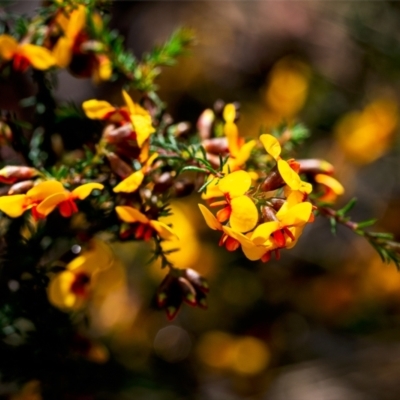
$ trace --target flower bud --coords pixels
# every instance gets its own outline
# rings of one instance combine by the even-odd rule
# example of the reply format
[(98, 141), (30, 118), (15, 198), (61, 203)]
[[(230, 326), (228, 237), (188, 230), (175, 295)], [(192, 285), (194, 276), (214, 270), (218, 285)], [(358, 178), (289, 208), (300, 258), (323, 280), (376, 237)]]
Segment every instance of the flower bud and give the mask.
[(191, 124), (188, 122), (180, 122), (180, 123), (173, 125), (168, 128), (169, 133), (171, 133), (175, 136), (177, 137), (185, 134), (189, 132), (191, 128)]
[(226, 137), (220, 137), (218, 138), (206, 139), (202, 141), (202, 145), (206, 151), (207, 153), (216, 154), (216, 155), (221, 154), (228, 153), (229, 151), (228, 145), (228, 141)]
[(199, 132), (200, 139), (202, 140), (209, 139), (212, 135), (212, 127), (215, 119), (215, 115), (213, 111), (211, 109), (207, 109), (202, 112), (202, 113), (199, 118), (196, 125)]
[(284, 186), (286, 184), (285, 183), (278, 170), (276, 166), (275, 166), (266, 177), (262, 183), (261, 186), (261, 190), (266, 192), (278, 189)]
[(106, 155), (106, 156), (110, 164), (110, 167), (113, 172), (121, 178), (124, 179), (133, 173), (133, 168), (130, 166), (117, 155), (115, 153), (111, 152)]
[(322, 173), (329, 175), (333, 175), (334, 173), (334, 168), (331, 164), (324, 160), (316, 159), (305, 159), (301, 160), (296, 160), (300, 165), (300, 173), (302, 173), (314, 175)]
[(154, 180), (155, 184), (153, 189), (153, 193), (162, 193), (169, 189), (173, 184), (173, 178), (170, 172), (165, 172), (160, 175), (156, 177), (155, 178)]
[(189, 195), (193, 192), (195, 188), (195, 184), (187, 179), (182, 178), (174, 182), (175, 197), (184, 197)]
[(28, 181), (19, 182), (12, 185), (8, 192), (8, 195), (20, 194), (24, 194), (34, 186), (34, 181), (30, 180), (26, 180)]
[(264, 222), (277, 221), (278, 221), (278, 218), (276, 217), (276, 213), (274, 209), (271, 207), (267, 206), (263, 206), (261, 209), (261, 211), (262, 217)]
[(128, 139), (132, 138), (132, 135), (134, 135), (131, 124), (125, 124), (119, 127), (117, 127), (113, 124), (109, 124), (111, 125), (107, 125), (103, 131), (103, 137), (108, 143), (113, 144), (117, 144), (122, 143)]
[(26, 180), (38, 175), (38, 171), (34, 168), (23, 166), (6, 166), (0, 170), (0, 182), (7, 184), (12, 184), (18, 181)]

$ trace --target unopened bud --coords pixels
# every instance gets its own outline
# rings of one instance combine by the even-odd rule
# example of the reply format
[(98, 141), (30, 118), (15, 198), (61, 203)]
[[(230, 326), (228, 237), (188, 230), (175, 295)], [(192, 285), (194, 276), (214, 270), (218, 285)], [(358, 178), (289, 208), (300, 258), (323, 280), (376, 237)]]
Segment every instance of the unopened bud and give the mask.
[(19, 182), (12, 185), (8, 192), (8, 195), (20, 194), (24, 194), (34, 186), (34, 181), (30, 180), (26, 180), (28, 181)]
[(178, 197), (184, 197), (191, 194), (194, 191), (195, 187), (194, 183), (186, 179), (181, 178), (183, 179), (177, 180), (174, 184), (175, 196)]
[(154, 179), (155, 183), (153, 190), (153, 193), (162, 193), (169, 189), (173, 184), (173, 178), (170, 172), (165, 172), (160, 175)]
[(200, 139), (202, 140), (209, 139), (212, 135), (212, 126), (214, 122), (215, 118), (215, 116), (214, 112), (210, 109), (205, 109), (202, 113), (198, 119), (197, 124), (197, 128), (199, 132)]
[(120, 158), (119, 156), (112, 152), (111, 152), (106, 155), (106, 156), (110, 164), (110, 167), (113, 172), (121, 178), (124, 179), (133, 173), (133, 168)]
[(278, 218), (276, 217), (276, 213), (274, 209), (271, 207), (267, 206), (264, 206), (261, 208), (261, 212), (263, 219), (264, 222), (277, 221), (278, 221)]
[(228, 141), (226, 137), (220, 137), (218, 138), (206, 139), (202, 141), (202, 145), (206, 151), (207, 153), (216, 154), (221, 154), (228, 153), (229, 150), (228, 145)]
[(272, 205), (275, 211), (279, 211), (279, 210), (283, 205), (286, 201), (285, 199), (281, 198), (277, 198), (273, 197), (268, 200)]
[(123, 142), (132, 137), (134, 137), (134, 133), (132, 129), (132, 125), (130, 124), (125, 124), (119, 127), (117, 127), (113, 124), (108, 125), (104, 128), (102, 137), (109, 143), (112, 144), (118, 144)]
[(38, 171), (34, 168), (23, 166), (6, 166), (0, 170), (0, 182), (7, 184), (12, 184), (18, 181), (25, 180), (29, 179), (37, 175), (38, 175)]
[(216, 114), (218, 115), (222, 115), (223, 110), (225, 106), (225, 102), (223, 100), (219, 99), (217, 100), (216, 100), (213, 107)]
[(276, 166), (275, 166), (266, 177), (261, 185), (261, 190), (266, 192), (278, 189), (284, 186), (286, 184), (285, 183), (278, 170)]
[(180, 122), (180, 123), (173, 125), (168, 128), (168, 132), (174, 135), (175, 136), (180, 136), (185, 134), (189, 132), (191, 128), (191, 124), (188, 122)]
[(334, 173), (334, 167), (328, 162), (324, 160), (316, 159), (304, 159), (302, 160), (296, 160), (298, 164), (299, 162), (300, 168), (300, 173), (302, 173), (314, 175), (322, 173), (329, 175), (333, 175)]
[(178, 282), (183, 293), (183, 300), (187, 303), (191, 305), (196, 305), (196, 292), (194, 288), (190, 282), (186, 279), (183, 277), (178, 277)]

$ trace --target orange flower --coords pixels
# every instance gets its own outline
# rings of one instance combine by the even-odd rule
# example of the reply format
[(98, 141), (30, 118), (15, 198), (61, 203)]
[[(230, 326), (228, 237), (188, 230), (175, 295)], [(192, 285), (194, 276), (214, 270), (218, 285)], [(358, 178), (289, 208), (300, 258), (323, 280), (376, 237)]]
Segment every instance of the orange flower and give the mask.
[(124, 107), (115, 107), (106, 101), (99, 101), (95, 99), (85, 101), (82, 106), (87, 117), (91, 119), (107, 120), (107, 121), (121, 125), (124, 125), (128, 123), (132, 123), (132, 130), (128, 132), (126, 138), (129, 139), (136, 139), (139, 148), (143, 147), (150, 136), (155, 130), (152, 125), (151, 115), (148, 112), (133, 101), (127, 92), (123, 90), (122, 93), (126, 106)]

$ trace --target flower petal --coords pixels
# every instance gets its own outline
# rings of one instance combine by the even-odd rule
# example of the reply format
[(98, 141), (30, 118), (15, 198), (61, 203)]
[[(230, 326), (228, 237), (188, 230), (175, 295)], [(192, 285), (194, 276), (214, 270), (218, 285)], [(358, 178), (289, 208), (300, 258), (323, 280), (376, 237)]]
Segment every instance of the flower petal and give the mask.
[(171, 227), (170, 227), (164, 223), (159, 221), (152, 220), (151, 219), (150, 224), (162, 239), (168, 240), (173, 238), (177, 238), (177, 236), (174, 232)]
[(278, 140), (273, 136), (269, 134), (263, 134), (260, 136), (260, 140), (268, 154), (269, 154), (276, 160), (278, 159), (281, 153), (281, 146)]
[(91, 119), (103, 119), (109, 114), (116, 111), (116, 108), (106, 101), (99, 101), (95, 99), (90, 99), (92, 100), (85, 101), (82, 105), (82, 107), (87, 117)]
[(48, 289), (48, 293), (49, 301), (55, 306), (61, 309), (79, 309), (83, 304), (82, 299), (79, 299), (75, 294), (71, 292), (71, 286), (73, 283), (75, 278), (75, 274), (67, 270), (60, 273), (53, 278), (50, 283)]
[(62, 184), (57, 181), (46, 181), (42, 182), (35, 186), (27, 192), (27, 195), (32, 202), (41, 201), (47, 197), (53, 194), (66, 191)]
[(218, 187), (220, 181), (212, 176), (208, 176), (208, 181), (212, 181), (211, 183), (207, 185), (206, 190), (206, 191), (202, 193), (201, 198), (205, 200), (211, 199), (215, 197), (219, 197), (224, 196), (224, 193), (220, 190), (219, 185)]
[(122, 94), (126, 105), (130, 114), (135, 114), (135, 104), (132, 99), (129, 95), (125, 90), (122, 90)]
[(51, 51), (43, 47), (31, 44), (24, 44), (20, 46), (20, 51), (30, 62), (33, 67), (39, 70), (46, 70), (50, 68), (56, 64), (56, 60), (53, 55)]
[(236, 111), (235, 106), (231, 103), (229, 104), (228, 104), (224, 107), (223, 114), (224, 121), (227, 123), (233, 123), (235, 119), (236, 115)]
[(220, 180), (218, 184), (218, 188), (224, 193), (229, 194), (231, 198), (241, 196), (247, 192), (251, 185), (251, 177), (246, 171), (240, 170), (241, 171), (236, 171), (226, 176)]
[(22, 194), (15, 195), (5, 196), (0, 197), (0, 210), (7, 215), (12, 218), (16, 218), (22, 215), (27, 208), (23, 206), (25, 206), (28, 199), (26, 195)]
[(334, 178), (328, 175), (324, 174), (316, 174), (314, 178), (316, 182), (321, 184), (327, 187), (333, 191), (336, 195), (342, 195), (344, 192), (344, 187)]
[(69, 193), (67, 192), (61, 192), (53, 194), (47, 197), (37, 206), (36, 210), (38, 214), (46, 216), (52, 212), (60, 203), (68, 199), (69, 197)]
[(141, 148), (145, 141), (149, 138), (151, 134), (155, 132), (155, 130), (153, 126), (152, 127), (152, 123), (150, 115), (145, 116), (141, 115), (131, 115), (131, 121), (133, 125), (136, 135), (137, 141), (139, 148)]
[(78, 198), (82, 200), (89, 196), (94, 189), (102, 190), (104, 187), (104, 185), (99, 183), (93, 182), (94, 183), (89, 183), (79, 186), (72, 191), (72, 194), (74, 198)]
[(52, 53), (55, 59), (56, 65), (62, 68), (66, 68), (70, 63), (72, 58), (72, 53), (73, 41), (71, 38), (65, 37), (61, 37), (57, 42), (54, 48), (53, 49)]
[(128, 223), (133, 223), (138, 222), (146, 224), (150, 222), (150, 220), (142, 213), (138, 210), (132, 207), (128, 206), (117, 206), (115, 209), (120, 219)]
[(86, 22), (86, 7), (82, 5), (79, 5), (77, 9), (76, 9), (70, 14), (68, 23), (65, 34), (67, 37), (75, 39), (78, 33), (82, 31), (84, 29)]
[(270, 237), (272, 233), (280, 229), (280, 225), (279, 221), (271, 221), (269, 222), (263, 223), (258, 226), (257, 227), (254, 231), (251, 236), (252, 241), (256, 244), (259, 245), (264, 245), (262, 244), (268, 243)]
[(112, 189), (116, 193), (122, 192), (127, 193), (131, 193), (137, 190), (142, 182), (144, 178), (144, 173), (140, 170), (133, 173), (123, 180), (117, 185)]
[(280, 209), (276, 215), (280, 221), (282, 226), (294, 226), (303, 225), (308, 222), (312, 211), (312, 204), (308, 202), (305, 202), (298, 204), (289, 209), (286, 213), (280, 213)]
[(246, 232), (252, 230), (258, 222), (259, 217), (257, 208), (253, 201), (249, 197), (245, 196), (240, 196), (232, 199), (231, 204), (232, 212), (229, 220), (231, 228), (240, 232)]
[(0, 36), (0, 54), (2, 58), (6, 60), (10, 60), (14, 55), (18, 47), (18, 43), (12, 36), (5, 34), (1, 35)]
[(215, 230), (222, 230), (222, 225), (210, 211), (210, 210), (203, 205), (202, 204), (198, 204), (198, 205), (207, 225), (212, 229)]
[(251, 245), (253, 246), (248, 246), (242, 245), (242, 250), (245, 256), (251, 261), (253, 261), (261, 259), (265, 253), (270, 250), (266, 247), (262, 246)]
[(249, 159), (252, 150), (256, 144), (256, 140), (251, 140), (240, 147), (239, 151), (235, 157), (233, 161), (237, 166), (241, 166)]
[(293, 190), (299, 190), (299, 189), (301, 185), (301, 180), (299, 176), (289, 165), (286, 161), (282, 160), (278, 160), (278, 169), (280, 174), (282, 178), (289, 187)]

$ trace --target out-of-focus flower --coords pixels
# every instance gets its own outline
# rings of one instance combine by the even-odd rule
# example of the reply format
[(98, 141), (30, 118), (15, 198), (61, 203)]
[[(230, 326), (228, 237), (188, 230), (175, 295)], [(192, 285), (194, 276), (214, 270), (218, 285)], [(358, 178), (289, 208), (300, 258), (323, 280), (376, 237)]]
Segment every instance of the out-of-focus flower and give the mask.
[(157, 303), (160, 308), (165, 308), (169, 320), (172, 320), (178, 312), (183, 301), (192, 306), (198, 306), (202, 308), (207, 308), (206, 295), (209, 292), (208, 282), (195, 271), (191, 269), (172, 269), (166, 276), (160, 285), (157, 294)]
[(6, 61), (13, 60), (13, 68), (17, 71), (24, 72), (31, 66), (36, 69), (41, 70), (46, 70), (55, 65), (55, 59), (49, 50), (40, 46), (28, 43), (18, 43), (11, 35), (4, 34), (0, 36), (0, 57)]
[(335, 134), (338, 140), (339, 145), (347, 157), (352, 161), (359, 164), (365, 164), (373, 161), (380, 157), (386, 152), (390, 145), (395, 131), (398, 124), (398, 104), (394, 100), (387, 98), (382, 98), (374, 101), (369, 104), (361, 111), (348, 113), (339, 120), (335, 128)]
[(31, 209), (35, 219), (44, 218), (57, 207), (60, 213), (64, 217), (69, 217), (74, 213), (78, 211), (75, 201), (84, 199), (89, 196), (94, 189), (102, 190), (104, 186), (98, 183), (89, 183), (79, 186), (71, 192), (67, 191), (60, 182), (54, 181), (47, 181), (38, 184), (25, 194), (18, 194), (0, 197), (0, 210), (10, 217), (15, 218), (21, 216), (26, 210)]
[(49, 301), (55, 306), (64, 310), (76, 310), (84, 307), (89, 300), (99, 296), (105, 296), (117, 287), (124, 282), (124, 272), (122, 267), (119, 262), (115, 259), (110, 247), (102, 241), (94, 238), (89, 244), (89, 248), (85, 250), (68, 264), (65, 270), (55, 275), (51, 280), (48, 290)]
[(133, 101), (126, 91), (122, 91), (126, 107), (115, 107), (106, 101), (99, 101), (95, 99), (85, 101), (82, 106), (87, 117), (91, 119), (107, 120), (108, 121), (123, 126), (128, 123), (132, 123), (132, 129), (128, 130), (128, 128), (124, 133), (126, 140), (136, 140), (139, 148), (142, 148), (151, 135), (155, 130), (152, 124), (151, 116), (148, 112)]
[(211, 331), (204, 334), (199, 340), (196, 353), (201, 361), (208, 367), (232, 371), (241, 375), (254, 375), (260, 373), (268, 366), (270, 359), (270, 351), (266, 343), (252, 336), (234, 336), (225, 332), (217, 331)]
[(134, 224), (134, 226), (120, 233), (124, 237), (128, 237), (132, 234), (136, 239), (149, 240), (155, 235), (159, 236), (162, 239), (168, 240), (170, 238), (176, 236), (172, 229), (164, 223), (156, 220), (152, 220), (135, 208), (128, 206), (117, 206), (115, 210), (121, 220), (129, 224)]
[[(103, 53), (99, 52), (103, 46), (100, 42), (91, 41), (86, 29), (86, 6), (80, 5), (75, 9), (70, 11), (67, 18), (65, 14), (69, 10), (61, 10), (56, 19), (56, 23), (60, 26), (63, 31), (63, 36), (59, 38), (53, 49), (53, 54), (57, 64), (60, 68), (65, 68), (69, 66), (71, 72), (80, 77), (88, 77), (92, 76), (95, 82), (105, 81), (109, 80), (112, 74), (112, 65), (110, 59)], [(92, 17), (94, 24), (101, 23), (101, 19)]]
[(344, 188), (339, 181), (331, 176), (324, 174), (317, 174), (314, 178), (315, 182), (319, 184), (322, 188), (323, 192), (318, 198), (320, 201), (332, 203), (336, 201), (337, 197), (344, 193)]
[(276, 63), (269, 75), (269, 80), (265, 95), (266, 102), (271, 122), (279, 123), (284, 119), (289, 120), (295, 116), (302, 108), (307, 97), (310, 75), (310, 70), (308, 65), (298, 60), (288, 58), (284, 58)]
[(10, 397), (10, 400), (42, 400), (41, 390), (41, 386), (40, 381), (36, 380), (33, 380), (29, 381), (24, 384), (19, 392), (15, 394)]

